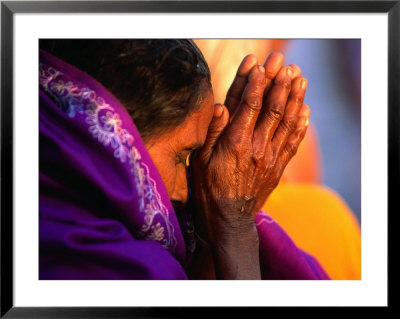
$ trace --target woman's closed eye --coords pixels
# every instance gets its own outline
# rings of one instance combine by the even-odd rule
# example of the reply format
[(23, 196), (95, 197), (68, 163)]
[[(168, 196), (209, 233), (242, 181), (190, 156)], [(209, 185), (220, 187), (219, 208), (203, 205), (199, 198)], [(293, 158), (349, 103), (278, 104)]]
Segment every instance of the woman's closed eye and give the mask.
[(194, 155), (196, 151), (200, 149), (203, 145), (199, 143), (195, 143), (197, 144), (192, 145), (189, 147), (185, 148), (177, 154), (176, 161), (176, 165), (181, 164), (182, 164), (186, 167), (189, 167), (192, 155)]
[(177, 159), (176, 164), (182, 164), (186, 167), (190, 166), (189, 165), (190, 155), (191, 155), (191, 151), (187, 151), (177, 154)]

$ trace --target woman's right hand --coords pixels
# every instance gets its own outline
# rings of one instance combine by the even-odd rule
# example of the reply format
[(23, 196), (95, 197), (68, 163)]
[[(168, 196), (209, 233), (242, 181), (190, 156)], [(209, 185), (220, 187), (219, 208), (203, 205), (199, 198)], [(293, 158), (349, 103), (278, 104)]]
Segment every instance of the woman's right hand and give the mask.
[(218, 278), (230, 279), (239, 278), (247, 279), (259, 277), (258, 252), (258, 238), (254, 223), (254, 217), (270, 194), (277, 185), (285, 167), (296, 151), (305, 134), (308, 125), (309, 109), (303, 102), (308, 80), (299, 75), (301, 70), (296, 66), (282, 66), (283, 58), (282, 54), (272, 54), (262, 66), (258, 66), (256, 58), (251, 55), (246, 57), (239, 68), (235, 79), (229, 91), (225, 102), (226, 106), (219, 105), (215, 107), (214, 116), (209, 128), (206, 142), (193, 158), (193, 166), (196, 200), (202, 212), (206, 234), (214, 253)]

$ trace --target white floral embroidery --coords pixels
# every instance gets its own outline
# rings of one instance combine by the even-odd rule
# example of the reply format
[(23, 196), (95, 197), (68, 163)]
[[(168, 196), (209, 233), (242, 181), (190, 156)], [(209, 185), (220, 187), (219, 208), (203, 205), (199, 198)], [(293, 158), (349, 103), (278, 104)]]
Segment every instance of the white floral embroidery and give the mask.
[[(140, 154), (136, 148), (132, 146), (129, 158), (130, 157), (131, 171), (137, 181), (136, 185), (140, 200), (140, 210), (145, 212), (145, 217), (144, 219), (145, 223), (142, 227), (141, 234), (144, 234), (151, 230), (150, 238), (160, 238), (160, 234), (161, 232), (159, 227), (154, 228), (153, 225), (154, 220), (157, 215), (164, 216), (168, 216), (168, 212), (165, 206), (161, 204), (161, 195), (156, 191), (156, 182), (151, 178), (149, 178), (149, 171), (148, 166), (140, 161)], [(169, 238), (164, 238), (162, 241), (163, 245), (168, 247), (170, 246), (175, 247), (177, 243), (175, 236), (169, 236)], [(165, 225), (167, 228), (167, 233), (173, 233), (174, 229), (172, 224), (167, 219)]]
[[(84, 115), (86, 123), (89, 125), (88, 130), (92, 136), (105, 146), (110, 146), (114, 151), (114, 156), (124, 163), (128, 160), (135, 182), (136, 188), (140, 202), (140, 211), (144, 212), (144, 222), (138, 235), (146, 239), (158, 241), (166, 248), (173, 252), (177, 244), (177, 241), (174, 235), (174, 227), (169, 218), (169, 212), (161, 200), (161, 196), (157, 190), (156, 182), (150, 176), (149, 169), (147, 165), (141, 161), (141, 155), (137, 148), (133, 145), (134, 138), (127, 130), (122, 128), (122, 122), (118, 113), (116, 113), (113, 107), (106, 103), (102, 97), (96, 95), (94, 91), (87, 88), (81, 88), (70, 81), (66, 82), (60, 79), (55, 80), (64, 73), (41, 63), (39, 67), (39, 82), (42, 88), (58, 103), (61, 108), (70, 118), (74, 118), (77, 113)], [(155, 219), (158, 215), (164, 223), (163, 226)]]

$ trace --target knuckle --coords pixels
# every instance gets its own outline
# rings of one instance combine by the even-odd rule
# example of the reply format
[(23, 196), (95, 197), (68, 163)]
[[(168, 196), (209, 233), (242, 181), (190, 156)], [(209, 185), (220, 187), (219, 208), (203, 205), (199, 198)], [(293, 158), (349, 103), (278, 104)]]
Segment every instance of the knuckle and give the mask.
[(258, 91), (263, 90), (266, 84), (265, 79), (265, 75), (263, 75), (259, 76), (256, 80), (255, 85), (256, 83), (256, 88)]
[(293, 99), (296, 105), (302, 105), (304, 101), (304, 95), (302, 94), (295, 94), (293, 97)]
[(280, 87), (286, 91), (290, 91), (291, 89), (291, 83), (290, 81), (282, 80), (281, 80), (276, 82), (276, 85)]
[(259, 92), (263, 91), (263, 88), (264, 90), (266, 84), (265, 79), (265, 75), (263, 74), (257, 74), (257, 77), (255, 74), (249, 81), (248, 86), (248, 90), (250, 90), (252, 92), (257, 92), (260, 94)]
[(281, 123), (281, 124), (286, 132), (292, 132), (296, 129), (297, 125), (297, 118), (293, 117), (287, 117), (289, 118), (285, 118)]
[(261, 107), (261, 102), (260, 95), (254, 93), (250, 94), (245, 95), (243, 103), (249, 108), (253, 110), (259, 110)]
[(230, 134), (229, 135), (227, 138), (230, 150), (234, 153), (236, 152), (240, 152), (243, 144), (244, 142), (244, 138), (242, 133), (241, 135), (240, 132), (236, 132), (240, 134)]
[(289, 155), (289, 159), (291, 158), (297, 153), (298, 145), (294, 143), (289, 143), (287, 144), (285, 149), (288, 155)]
[(276, 120), (280, 120), (283, 118), (284, 114), (284, 105), (281, 103), (276, 103), (271, 105), (270, 104), (269, 110), (269, 114), (272, 118)]
[(265, 151), (264, 147), (253, 147), (253, 153), (252, 158), (254, 163), (257, 164), (258, 164), (265, 161)]

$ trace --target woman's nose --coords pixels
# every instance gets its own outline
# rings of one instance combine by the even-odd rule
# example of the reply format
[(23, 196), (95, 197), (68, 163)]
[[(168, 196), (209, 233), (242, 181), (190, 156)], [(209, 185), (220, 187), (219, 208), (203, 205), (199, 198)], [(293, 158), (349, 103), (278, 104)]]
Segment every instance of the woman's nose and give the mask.
[(180, 202), (183, 204), (186, 204), (188, 200), (188, 186), (186, 168), (182, 163), (182, 165), (178, 165), (176, 166), (177, 172), (174, 190), (172, 196), (171, 200), (175, 201)]

